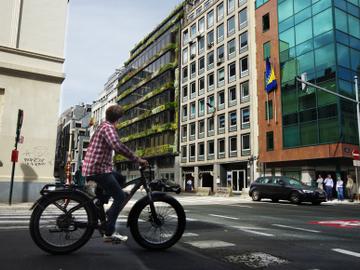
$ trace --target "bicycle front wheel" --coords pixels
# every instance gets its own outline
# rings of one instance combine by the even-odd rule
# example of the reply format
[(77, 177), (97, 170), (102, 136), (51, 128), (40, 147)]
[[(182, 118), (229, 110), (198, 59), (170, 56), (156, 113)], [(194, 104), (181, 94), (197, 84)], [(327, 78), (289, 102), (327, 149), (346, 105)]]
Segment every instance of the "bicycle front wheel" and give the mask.
[(92, 225), (95, 219), (94, 214), (89, 203), (86, 202), (83, 197), (75, 193), (61, 193), (59, 194), (51, 194), (46, 200), (42, 200), (35, 208), (31, 216), (30, 223), (30, 231), (32, 239), (40, 248), (49, 253), (54, 254), (66, 254), (74, 251), (78, 249), (86, 243), (91, 238), (94, 228)]
[(154, 220), (151, 209), (149, 200), (147, 199), (138, 202), (134, 207), (130, 214), (129, 221), (130, 230), (136, 242), (144, 248), (156, 250), (166, 249), (174, 245), (181, 237), (185, 229), (186, 223), (186, 219), (184, 210), (180, 203), (174, 198), (166, 194), (162, 194), (159, 196), (154, 196), (153, 199), (154, 206), (157, 218)]

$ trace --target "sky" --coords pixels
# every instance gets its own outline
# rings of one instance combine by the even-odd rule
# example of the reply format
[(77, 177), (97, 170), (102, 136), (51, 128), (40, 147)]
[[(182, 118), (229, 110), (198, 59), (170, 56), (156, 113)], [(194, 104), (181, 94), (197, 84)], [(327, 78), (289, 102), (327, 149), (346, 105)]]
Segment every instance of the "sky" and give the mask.
[(182, 0), (90, 0), (69, 0), (67, 31), (65, 45), (65, 64), (64, 69), (66, 77), (63, 83), (60, 104), (60, 113), (72, 106), (83, 102), (91, 104), (97, 99), (107, 80), (116, 69), (121, 67), (125, 61), (129, 58), (130, 50), (168, 16), (169, 14)]

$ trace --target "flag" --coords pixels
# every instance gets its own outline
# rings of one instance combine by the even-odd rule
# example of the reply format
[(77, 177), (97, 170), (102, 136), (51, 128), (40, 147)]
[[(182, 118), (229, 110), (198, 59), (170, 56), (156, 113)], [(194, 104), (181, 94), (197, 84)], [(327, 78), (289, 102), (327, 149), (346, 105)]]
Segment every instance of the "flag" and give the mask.
[(270, 63), (269, 58), (266, 58), (266, 67), (265, 82), (266, 86), (265, 87), (266, 92), (268, 93), (277, 88), (277, 83), (275, 75), (274, 70)]

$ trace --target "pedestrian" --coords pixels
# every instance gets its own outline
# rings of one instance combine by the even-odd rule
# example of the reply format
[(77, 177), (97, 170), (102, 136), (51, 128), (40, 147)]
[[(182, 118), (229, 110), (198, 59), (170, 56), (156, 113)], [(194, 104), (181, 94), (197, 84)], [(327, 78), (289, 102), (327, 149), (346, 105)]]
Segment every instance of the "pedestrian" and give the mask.
[(326, 195), (327, 201), (331, 201), (333, 197), (332, 196), (334, 184), (333, 180), (330, 174), (328, 174), (324, 181)]
[(349, 201), (352, 202), (354, 201), (355, 186), (354, 181), (350, 175), (347, 176), (346, 191), (349, 198)]
[(216, 182), (217, 187), (220, 187), (221, 183), (219, 175), (218, 177), (217, 175)]
[(324, 189), (323, 184), (324, 184), (324, 180), (321, 175), (320, 173), (316, 181), (317, 185), (318, 188), (322, 190)]
[(343, 201), (344, 197), (343, 192), (343, 184), (344, 184), (341, 178), (342, 177), (338, 177), (336, 183), (336, 185), (337, 197), (339, 201)]
[(82, 174), (82, 166), (80, 165), (78, 170), (75, 173), (74, 177), (74, 181), (77, 186), (82, 187), (85, 185), (85, 178)]
[(187, 189), (187, 191), (191, 192), (192, 190), (192, 180), (190, 179), (188, 179), (186, 183)]
[(120, 142), (119, 136), (115, 127), (123, 114), (123, 110), (121, 106), (117, 105), (113, 105), (108, 107), (105, 113), (105, 121), (98, 126), (89, 143), (83, 163), (82, 171), (82, 175), (85, 176), (87, 181), (94, 181), (113, 198), (113, 202), (109, 209), (106, 212), (107, 220), (105, 228), (104, 239), (105, 242), (120, 241), (126, 241), (127, 237), (115, 232), (115, 225), (120, 212), (121, 206), (125, 199), (125, 194), (121, 187), (121, 182), (125, 181), (124, 176), (113, 172), (112, 155), (114, 149), (116, 153), (118, 153), (143, 167), (148, 166), (148, 162), (145, 160), (135, 156), (134, 154), (127, 146)]

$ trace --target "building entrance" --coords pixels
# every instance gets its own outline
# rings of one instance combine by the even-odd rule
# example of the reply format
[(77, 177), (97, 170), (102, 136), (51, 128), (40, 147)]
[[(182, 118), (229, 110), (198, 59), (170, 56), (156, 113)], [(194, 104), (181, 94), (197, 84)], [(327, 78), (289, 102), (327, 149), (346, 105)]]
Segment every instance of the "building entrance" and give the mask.
[(232, 179), (231, 184), (232, 182), (232, 188), (233, 192), (240, 192), (243, 188), (247, 188), (247, 186), (246, 175), (245, 170), (233, 170), (231, 176), (232, 174)]

